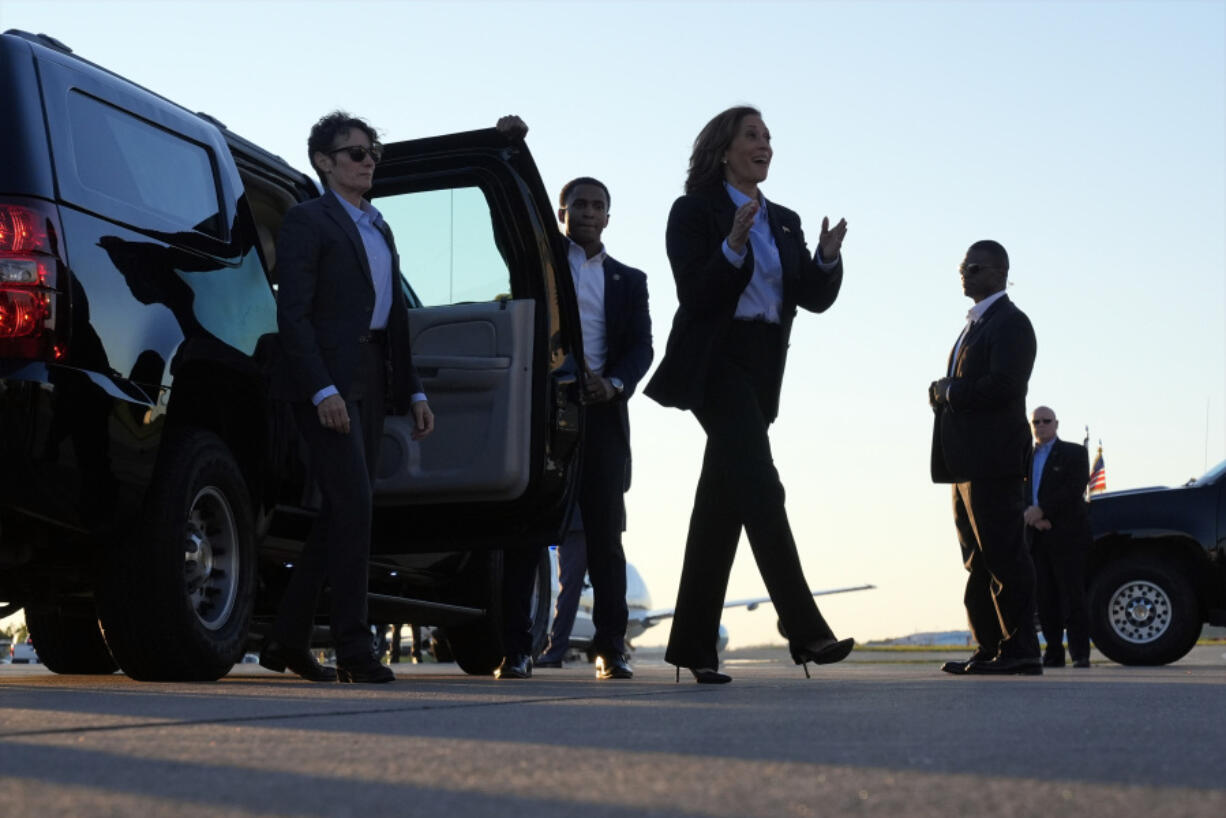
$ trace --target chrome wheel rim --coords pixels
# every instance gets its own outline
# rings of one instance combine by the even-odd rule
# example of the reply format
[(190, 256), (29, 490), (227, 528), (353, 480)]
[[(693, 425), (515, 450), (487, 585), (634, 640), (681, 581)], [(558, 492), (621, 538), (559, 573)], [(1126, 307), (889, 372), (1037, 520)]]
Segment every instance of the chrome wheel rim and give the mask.
[(1161, 637), (1169, 628), (1172, 620), (1172, 606), (1169, 596), (1160, 586), (1148, 581), (1132, 581), (1122, 585), (1112, 594), (1109, 604), (1109, 618), (1112, 629), (1121, 639), (1134, 644), (1150, 643)]
[(202, 626), (211, 631), (219, 630), (227, 624), (237, 597), (239, 578), (239, 550), (238, 529), (232, 508), (223, 493), (216, 488), (211, 486), (201, 489), (193, 500), (186, 524), (184, 543), (184, 564), (186, 588), (191, 606)]

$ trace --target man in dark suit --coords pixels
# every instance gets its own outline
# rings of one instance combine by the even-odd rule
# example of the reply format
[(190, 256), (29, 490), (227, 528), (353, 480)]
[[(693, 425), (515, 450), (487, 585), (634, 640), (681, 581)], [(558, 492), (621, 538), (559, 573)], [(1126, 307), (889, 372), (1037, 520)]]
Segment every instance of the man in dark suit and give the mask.
[[(323, 499), (319, 515), (297, 562), (259, 662), (276, 671), (290, 670), (313, 681), (389, 682), (395, 676), (374, 657), (366, 610), (373, 482), (385, 411), (412, 412), (417, 440), (433, 431), (434, 420), (411, 359), (407, 303), (401, 286), (399, 260), (390, 229), (366, 198), (381, 151), (374, 129), (361, 120), (336, 111), (315, 123), (308, 141), (308, 155), (326, 190), (321, 197), (299, 204), (286, 213), (277, 242), (278, 324), (285, 365), (272, 372), (272, 395), (293, 402), (295, 420), (308, 448), (311, 469)], [(319, 665), (308, 651), (320, 591), (326, 581), (331, 587), (330, 625), (337, 658), (337, 670)]]
[(1085, 565), (1092, 537), (1084, 494), (1088, 483), (1089, 459), (1086, 447), (1057, 439), (1058, 422), (1052, 409), (1041, 405), (1032, 412), (1032, 425), (1035, 443), (1027, 493), (1029, 504), (1024, 513), (1027, 534), (1036, 571), (1036, 591), (1039, 619), (1047, 645), (1043, 658), (1044, 667), (1065, 667), (1063, 635), (1067, 623), (1069, 652), (1076, 668), (1089, 668), (1089, 619), (1085, 590)]
[(1024, 541), (1025, 480), (1030, 459), (1030, 440), (1024, 402), (1036, 352), (1035, 334), (1028, 318), (1005, 295), (1009, 262), (1005, 249), (995, 241), (978, 241), (969, 248), (960, 269), (964, 293), (976, 302), (951, 353), (945, 376), (929, 385), (929, 399), (935, 413), (930, 467), (934, 483), (952, 483), (955, 524), (968, 576), (964, 600), (976, 649), (967, 662), (947, 662), (942, 669), (949, 673), (1041, 675), (1038, 641), (1033, 628), (1035, 569)]
[[(630, 480), (630, 438), (627, 403), (653, 359), (646, 275), (609, 257), (600, 238), (608, 223), (610, 198), (606, 185), (591, 177), (581, 177), (566, 184), (561, 191), (558, 215), (566, 231), (569, 263), (579, 305), (586, 372), (583, 398), (585, 405), (579, 497), (589, 576), (593, 590), (594, 649), (598, 679), (630, 679), (634, 674), (626, 658), (625, 636), (628, 614), (626, 599), (626, 563), (621, 538), (625, 516), (624, 495)], [(530, 613), (528, 609), (535, 559), (522, 552), (507, 555), (504, 589), (506, 595), (504, 641), (505, 659), (495, 674), (500, 678), (525, 678), (531, 674)], [(560, 562), (571, 556), (559, 549)]]

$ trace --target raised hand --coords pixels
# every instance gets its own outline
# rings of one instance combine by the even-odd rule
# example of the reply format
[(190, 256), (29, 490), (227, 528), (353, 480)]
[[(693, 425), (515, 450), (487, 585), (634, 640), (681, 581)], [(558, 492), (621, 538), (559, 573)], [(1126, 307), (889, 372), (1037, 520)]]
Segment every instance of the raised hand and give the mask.
[(738, 254), (743, 252), (748, 240), (749, 233), (760, 205), (757, 201), (751, 200), (740, 206), (737, 210), (727, 240), (729, 247)]
[(818, 247), (821, 259), (825, 262), (834, 262), (839, 256), (841, 248), (847, 229), (847, 223), (845, 219), (841, 219), (831, 230), (828, 217), (823, 217)]

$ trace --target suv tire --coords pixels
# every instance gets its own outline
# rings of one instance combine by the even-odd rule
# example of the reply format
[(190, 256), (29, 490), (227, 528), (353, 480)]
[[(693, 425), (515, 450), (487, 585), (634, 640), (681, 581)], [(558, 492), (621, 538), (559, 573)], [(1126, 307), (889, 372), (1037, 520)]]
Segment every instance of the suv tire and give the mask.
[(446, 629), (446, 637), (452, 656), (461, 669), (471, 675), (492, 675), (503, 659), (502, 632), (502, 590), (503, 558), (501, 550), (472, 553), (471, 563), (465, 570), (461, 579), (465, 584), (464, 603), (484, 608), (487, 614), (479, 619), (461, 624), (449, 625)]
[(59, 674), (106, 675), (113, 674), (118, 668), (103, 637), (93, 605), (77, 610), (52, 604), (29, 605), (25, 609), (26, 622), (40, 659), (47, 669)]
[(100, 595), (100, 615), (108, 646), (124, 672), (138, 680), (216, 680), (227, 673), (244, 652), (254, 600), (255, 550), (250, 500), (242, 474), (227, 446), (213, 433), (195, 428), (167, 434), (137, 534), (118, 544)]
[(1107, 563), (1094, 578), (1090, 590), (1090, 627), (1095, 646), (1109, 659), (1125, 665), (1161, 665), (1176, 661), (1188, 653), (1199, 638), (1202, 624), (1196, 593), (1190, 581), (1170, 562), (1155, 558), (1133, 556)]

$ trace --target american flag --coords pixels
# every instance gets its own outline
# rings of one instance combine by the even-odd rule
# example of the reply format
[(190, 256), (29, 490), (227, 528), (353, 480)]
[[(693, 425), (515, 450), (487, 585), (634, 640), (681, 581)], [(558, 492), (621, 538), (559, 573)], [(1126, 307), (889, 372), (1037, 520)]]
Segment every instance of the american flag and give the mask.
[(1098, 447), (1097, 454), (1093, 463), (1089, 479), (1088, 492), (1092, 494), (1106, 490), (1106, 474), (1101, 442)]

